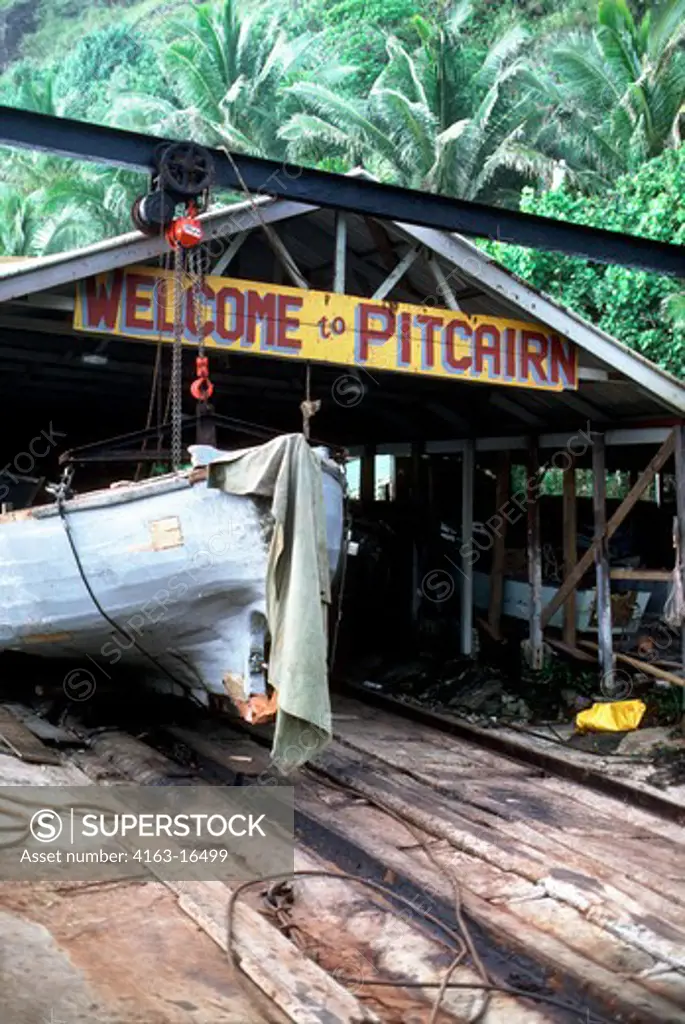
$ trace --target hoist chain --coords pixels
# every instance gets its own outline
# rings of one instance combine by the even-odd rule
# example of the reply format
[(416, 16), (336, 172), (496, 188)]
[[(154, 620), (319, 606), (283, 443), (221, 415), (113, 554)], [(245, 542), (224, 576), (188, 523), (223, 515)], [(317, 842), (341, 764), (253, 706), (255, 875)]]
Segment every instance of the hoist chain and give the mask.
[(191, 269), (193, 314), (197, 337), (196, 378), (191, 386), (191, 395), (206, 408), (206, 403), (211, 399), (214, 388), (209, 376), (209, 362), (205, 352), (204, 329), (204, 315), (205, 311), (204, 296), (204, 280), (203, 257), (200, 247), (190, 251), (189, 258), (189, 265)]
[(174, 250), (174, 315), (173, 319), (174, 331), (170, 388), (171, 400), (171, 448), (173, 469), (177, 471), (181, 468), (182, 456), (182, 358), (184, 325), (183, 319), (184, 250), (179, 244)]
[(192, 273), (192, 288), (193, 316), (198, 338), (198, 356), (204, 357), (205, 351), (202, 317), (204, 309), (203, 296), (203, 268), (202, 253), (199, 247), (190, 251), (189, 256)]

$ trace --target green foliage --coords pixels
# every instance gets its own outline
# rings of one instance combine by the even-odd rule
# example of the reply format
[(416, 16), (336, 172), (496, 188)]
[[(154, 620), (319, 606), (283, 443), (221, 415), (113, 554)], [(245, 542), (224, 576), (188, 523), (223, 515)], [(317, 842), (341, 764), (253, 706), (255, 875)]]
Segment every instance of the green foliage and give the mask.
[(597, 10), (597, 24), (591, 32), (572, 31), (546, 48), (541, 67), (538, 58), (521, 66), (519, 82), (535, 96), (540, 108), (541, 119), (537, 142), (551, 156), (564, 159), (568, 167), (586, 175), (586, 185), (607, 186), (619, 173), (638, 169), (645, 161), (660, 154), (666, 147), (680, 144), (680, 121), (685, 105), (685, 51), (681, 45), (685, 34), (685, 0), (668, 0), (652, 8), (640, 19), (635, 18), (626, 0), (600, 0)]
[(115, 24), (86, 35), (61, 63), (55, 73), (54, 82), (57, 93), (65, 97), (71, 116), (98, 121), (103, 120), (110, 103), (111, 87), (114, 83), (116, 93), (129, 89), (155, 87), (159, 79), (159, 70), (155, 53), (147, 38), (124, 24)]
[(306, 34), (288, 40), (277, 18), (246, 14), (234, 0), (186, 8), (166, 29), (170, 40), (158, 47), (159, 76), (137, 92), (122, 92), (113, 103), (112, 117), (120, 126), (180, 137), (192, 137), (205, 144), (274, 157), (283, 156), (285, 147), (277, 134), (288, 106), (282, 95), (289, 82), (315, 80), (335, 87), (349, 71), (325, 56), (316, 38)]
[(365, 97), (347, 96), (320, 83), (295, 83), (286, 93), (298, 100), (302, 108), (279, 130), (279, 136), (287, 141), (289, 158), (302, 162), (316, 162), (324, 153), (335, 154), (347, 166), (362, 164), (383, 180), (472, 199), (498, 196), (503, 184), (528, 179), (539, 181), (552, 177), (553, 164), (525, 140), (526, 125), (537, 113), (526, 97), (516, 98), (508, 89), (509, 76), (527, 40), (526, 33), (515, 25), (476, 61), (473, 49), (465, 43), (470, 4), (463, 2), (454, 7), (439, 25), (415, 22), (420, 45), (410, 50), (394, 37), (387, 39), (387, 62)]
[[(664, 301), (679, 291), (678, 282), (668, 278), (615, 266), (596, 265), (580, 260), (532, 250), (495, 244), (487, 246), (504, 264), (535, 286), (556, 298), (658, 364), (678, 375), (685, 375), (685, 324), (672, 324), (664, 315)], [(668, 151), (644, 165), (636, 174), (623, 176), (611, 190), (599, 196), (588, 198), (565, 188), (543, 194), (524, 189), (521, 208), (525, 211), (685, 245), (685, 207), (681, 199), (685, 191), (685, 148)]]

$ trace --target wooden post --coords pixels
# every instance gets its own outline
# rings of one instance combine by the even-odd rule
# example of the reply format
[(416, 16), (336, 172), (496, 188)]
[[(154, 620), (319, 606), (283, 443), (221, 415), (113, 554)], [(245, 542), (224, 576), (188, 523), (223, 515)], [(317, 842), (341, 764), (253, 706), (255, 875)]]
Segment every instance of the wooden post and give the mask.
[(529, 630), (529, 658), (531, 669), (540, 670), (543, 664), (543, 637), (541, 616), (542, 612), (542, 561), (540, 527), (540, 511), (538, 499), (539, 481), (539, 454), (536, 438), (529, 443), (527, 466), (527, 551), (528, 575), (530, 591)]
[[(606, 526), (606, 540), (610, 539), (652, 481), (655, 475), (674, 453), (674, 431), (670, 431), (668, 436), (639, 477), (629, 493), (612, 515)], [(543, 629), (547, 626), (550, 620), (592, 565), (598, 541), (595, 537), (590, 548), (583, 554), (552, 599), (543, 610), (542, 619)]]
[[(675, 471), (677, 526), (676, 533), (677, 552), (679, 556), (683, 583), (685, 587), (685, 428), (682, 424), (675, 428)], [(681, 663), (685, 670), (685, 624), (681, 624)], [(685, 690), (683, 696), (685, 710)]]
[(596, 582), (596, 612), (598, 628), (599, 661), (602, 674), (612, 673), (614, 667), (608, 548), (608, 538), (606, 534), (606, 467), (604, 434), (599, 433), (594, 435), (592, 453), (594, 527)]
[[(564, 578), (569, 575), (577, 561), (577, 516), (576, 493), (575, 461), (569, 452), (571, 464), (563, 470), (563, 542)], [(576, 610), (575, 589), (569, 595), (564, 605), (563, 642), (571, 646), (576, 646)]]
[(474, 485), (475, 463), (475, 446), (473, 440), (467, 438), (462, 456), (462, 499), (461, 532), (461, 599), (460, 648), (462, 654), (469, 657), (472, 653), (473, 607), (473, 526)]
[(496, 473), (495, 514), (497, 523), (492, 555), (492, 563), (490, 577), (490, 594), (488, 616), (488, 623), (494, 636), (499, 640), (503, 599), (504, 571), (506, 548), (506, 534), (507, 520), (502, 511), (508, 502), (510, 493), (511, 462), (510, 453), (506, 451), (498, 454)]
[(375, 499), (375, 445), (366, 445), (361, 459), (360, 476), (360, 498), (363, 503), (373, 502)]

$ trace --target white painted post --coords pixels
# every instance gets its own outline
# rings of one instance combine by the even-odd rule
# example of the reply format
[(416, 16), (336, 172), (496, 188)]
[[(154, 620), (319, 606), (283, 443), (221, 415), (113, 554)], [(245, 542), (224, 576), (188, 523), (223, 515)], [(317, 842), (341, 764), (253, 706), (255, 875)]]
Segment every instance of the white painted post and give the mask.
[(467, 439), (464, 443), (462, 458), (462, 475), (461, 558), (461, 595), (460, 650), (463, 655), (468, 656), (472, 655), (473, 607), (473, 517), (475, 457), (475, 445), (473, 440)]
[(346, 276), (347, 223), (347, 219), (345, 213), (339, 212), (335, 218), (335, 252), (334, 273), (333, 292), (341, 294), (345, 292)]
[(597, 548), (595, 559), (596, 573), (596, 607), (600, 669), (603, 676), (613, 672), (614, 668), (608, 542), (605, 535), (606, 527), (606, 474), (605, 441), (603, 434), (595, 434), (592, 448), (593, 498), (595, 538), (603, 537)]

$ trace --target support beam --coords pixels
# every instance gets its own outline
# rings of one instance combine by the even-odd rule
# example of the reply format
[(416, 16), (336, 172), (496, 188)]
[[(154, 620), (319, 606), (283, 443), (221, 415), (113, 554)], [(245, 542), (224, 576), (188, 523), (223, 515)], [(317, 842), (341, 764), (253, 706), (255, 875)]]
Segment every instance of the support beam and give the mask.
[(528, 578), (530, 590), (529, 633), (529, 664), (532, 669), (539, 670), (543, 667), (543, 637), (541, 617), (542, 609), (542, 565), (540, 511), (538, 498), (539, 482), (539, 453), (536, 438), (529, 443), (527, 463), (527, 550)]
[(223, 274), (251, 232), (243, 231), (231, 238), (227, 248), (224, 252), (218, 259), (212, 268), (211, 273), (214, 275), (219, 276)]
[[(668, 436), (643, 472), (632, 489), (614, 513), (606, 526), (606, 541), (610, 539), (651, 483), (655, 475), (673, 454), (675, 441), (672, 429)], [(594, 538), (592, 544), (565, 579), (554, 597), (544, 609), (542, 615), (542, 625), (544, 629), (554, 614), (578, 584), (593, 563), (598, 539)]]
[(387, 277), (379, 286), (371, 297), (372, 299), (381, 300), (385, 298), (392, 290), (419, 256), (420, 250), (420, 246), (413, 246), (397, 264)]
[[(416, 227), (407, 222), (395, 224), (409, 238), (424, 245), (458, 267), (462, 278), (474, 284), (480, 291), (495, 298), (513, 303), (532, 320), (542, 323), (572, 341), (636, 385), (642, 386), (664, 405), (668, 405), (681, 416), (685, 415), (685, 399), (681, 383), (647, 360), (640, 358), (612, 338), (577, 315), (525, 286), (511, 276), (510, 272), (491, 259), (481, 250), (464, 238), (454, 234), (447, 234), (447, 224), (441, 232), (425, 227)], [(685, 265), (681, 258), (680, 277)]]
[[(19, 262), (0, 277), (0, 303), (34, 292), (43, 291), (90, 276), (139, 263), (169, 252), (168, 242), (163, 234), (145, 235), (135, 232), (117, 239), (107, 239), (83, 248), (42, 258), (38, 261), (27, 260)], [(260, 227), (262, 221), (267, 224), (305, 215), (314, 211), (315, 207), (284, 200), (275, 203), (271, 197), (259, 197), (255, 200), (237, 204), (228, 210), (214, 211), (200, 215), (208, 249), (219, 240), (224, 242), (241, 232)]]
[(279, 261), (295, 286), (305, 290), (309, 290), (309, 284), (302, 274), (294, 259), (284, 243), (274, 228), (265, 225), (265, 229), (269, 243)]
[(427, 261), (435, 281), (439, 295), (448, 308), (457, 311), (462, 310), (452, 288), (435, 254), (431, 253), (428, 257)]
[(526, 409), (519, 403), (506, 396), (495, 392), (491, 397), (489, 404), (506, 412), (522, 423), (526, 424), (530, 427), (543, 427), (545, 424), (543, 419)]
[(460, 650), (463, 655), (471, 657), (473, 638), (473, 511), (474, 497), (475, 455), (475, 446), (472, 439), (465, 441), (465, 446), (462, 456), (462, 482), (461, 537), (461, 601), (460, 624)]
[(335, 220), (335, 256), (333, 290), (336, 293), (341, 294), (345, 293), (346, 270), (347, 236), (347, 216), (343, 213), (337, 213)]
[[(606, 446), (660, 445), (668, 438), (672, 427), (637, 427), (606, 430), (605, 441)], [(585, 427), (581, 430), (570, 432), (559, 432), (539, 435), (538, 448), (545, 449), (569, 450), (569, 444), (576, 449), (579, 444), (587, 450), (591, 446), (592, 436)], [(476, 450), (486, 452), (505, 450), (527, 451), (527, 441), (525, 435), (499, 436), (481, 437), (476, 440)], [(448, 454), (461, 452), (465, 443), (464, 438), (426, 442), (426, 452), (430, 454)]]
[(612, 623), (607, 528), (606, 519), (606, 465), (604, 436), (600, 434), (595, 436), (592, 452), (594, 533), (594, 548), (596, 571), (596, 613), (598, 632), (599, 660), (601, 672), (605, 677), (612, 672), (614, 667), (612, 633)]
[(509, 502), (511, 474), (511, 460), (509, 452), (503, 452), (498, 455), (496, 474), (495, 511), (496, 522), (490, 578), (490, 594), (488, 616), (488, 624), (494, 637), (500, 639), (501, 620), (503, 599), (507, 519), (501, 512)]
[[(215, 165), (214, 186), (242, 191), (243, 183), (252, 193), (278, 195), (328, 208), (350, 211), (384, 219), (422, 225), (445, 232), (456, 232), (547, 250), (557, 251), (605, 263), (614, 263), (682, 277), (685, 254), (683, 246), (557, 220), (510, 209), (380, 183), (376, 181), (300, 167), (293, 169), (280, 162), (236, 153), (230, 162), (222, 150), (211, 150)], [(175, 141), (105, 126), (2, 106), (0, 110), (0, 145), (24, 147), (81, 160), (88, 160), (150, 173), (155, 163), (155, 153), (161, 144)]]
[[(577, 562), (577, 516), (576, 493), (576, 476), (575, 461), (563, 470), (563, 543), (564, 577), (568, 577)], [(573, 648), (576, 644), (576, 599), (575, 590), (571, 590), (564, 604), (563, 642)]]

